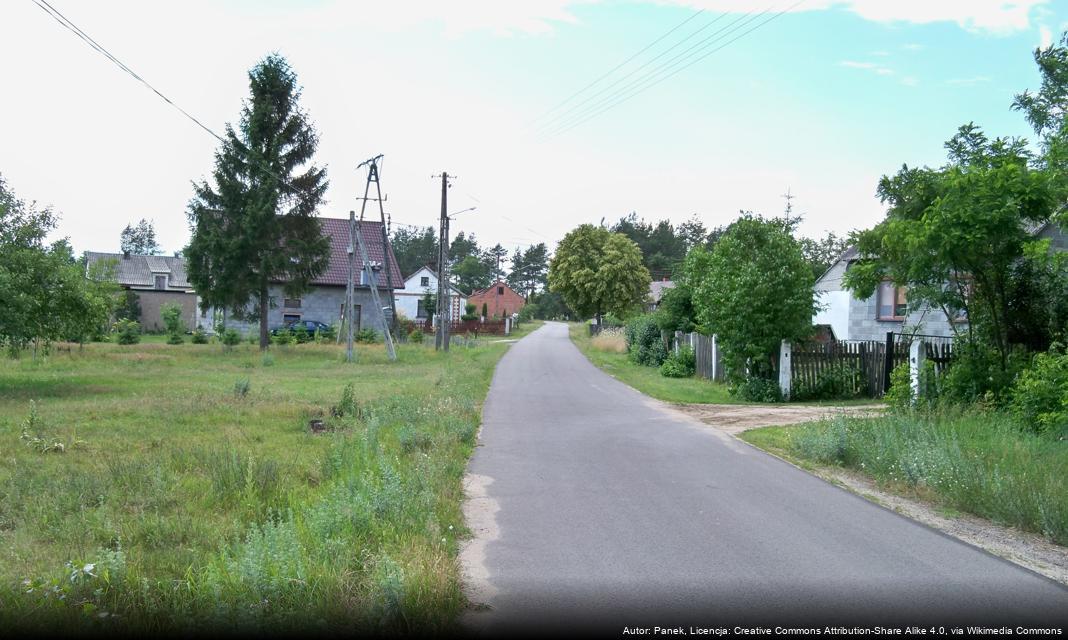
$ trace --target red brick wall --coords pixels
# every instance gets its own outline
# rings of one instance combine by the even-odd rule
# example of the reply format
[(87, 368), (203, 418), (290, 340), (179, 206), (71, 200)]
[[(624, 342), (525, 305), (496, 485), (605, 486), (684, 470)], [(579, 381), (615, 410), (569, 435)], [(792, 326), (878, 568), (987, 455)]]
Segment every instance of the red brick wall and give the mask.
[[(503, 283), (497, 283), (482, 292), (477, 292), (468, 298), (468, 303), (475, 304), (476, 308), (475, 313), (481, 315), (483, 302), (487, 307), (487, 318), (491, 320), (495, 315), (499, 317), (505, 312), (510, 315), (519, 312), (525, 304), (525, 299)], [(503, 293), (498, 295), (498, 287), (503, 287)]]

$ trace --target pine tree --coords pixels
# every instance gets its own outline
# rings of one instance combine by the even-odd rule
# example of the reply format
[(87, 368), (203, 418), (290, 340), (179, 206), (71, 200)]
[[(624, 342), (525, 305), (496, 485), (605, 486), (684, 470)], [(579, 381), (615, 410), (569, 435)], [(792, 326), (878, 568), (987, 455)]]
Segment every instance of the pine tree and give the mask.
[(250, 94), (242, 109), (238, 130), (227, 124), (225, 140), (215, 155), (214, 187), (205, 180), (197, 184), (188, 212), (193, 234), (186, 252), (189, 279), (207, 306), (230, 308), (236, 317), (259, 320), (261, 350), (269, 345), (268, 326), (269, 284), (282, 281), (287, 295), (299, 296), (327, 266), (329, 245), (314, 214), (323, 199), (327, 187), (326, 170), (310, 163), (318, 143), (317, 131), (299, 105), (300, 91), (295, 74), (282, 56), (271, 53), (249, 72)]
[(128, 224), (120, 234), (120, 247), (123, 253), (128, 252), (135, 255), (158, 255), (161, 251), (152, 222), (143, 218), (135, 225)]

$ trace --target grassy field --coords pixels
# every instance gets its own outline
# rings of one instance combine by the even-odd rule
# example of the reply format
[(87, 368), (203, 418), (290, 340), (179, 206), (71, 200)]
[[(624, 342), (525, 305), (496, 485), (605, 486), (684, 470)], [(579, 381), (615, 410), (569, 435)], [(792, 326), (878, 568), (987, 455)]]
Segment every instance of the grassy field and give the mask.
[(685, 403), (732, 404), (741, 402), (728, 394), (726, 384), (695, 378), (669, 378), (662, 376), (657, 368), (636, 365), (628, 360), (627, 355), (616, 350), (602, 350), (594, 347), (585, 323), (570, 323), (569, 329), (571, 338), (574, 343), (591, 362), (610, 375), (647, 395), (668, 402)]
[(1068, 441), (1026, 433), (1010, 417), (995, 412), (967, 413), (949, 411), (935, 415), (909, 414), (869, 418), (843, 418), (791, 427), (775, 427), (745, 431), (740, 437), (754, 445), (806, 465), (830, 465), (847, 467), (872, 477), (884, 488), (906, 496), (921, 498), (947, 508), (972, 513), (1000, 523), (1041, 534), (1060, 545), (1068, 545)]
[[(81, 349), (54, 348), (46, 359), (5, 360), (0, 368), (0, 627), (96, 630), (289, 630), (314, 628), (325, 632), (361, 630), (436, 631), (452, 629), (463, 606), (456, 555), (463, 532), (461, 479), (472, 447), (493, 368), (508, 344), (483, 341), (474, 348), (455, 347), (447, 355), (419, 345), (400, 345), (398, 363), (387, 362), (382, 345), (358, 345), (358, 365), (344, 363), (343, 347), (312, 344), (272, 348), (267, 356), (246, 343), (226, 352), (219, 344), (171, 346), (152, 341), (137, 345), (93, 344)], [(308, 432), (311, 419), (323, 419), (327, 433)]]

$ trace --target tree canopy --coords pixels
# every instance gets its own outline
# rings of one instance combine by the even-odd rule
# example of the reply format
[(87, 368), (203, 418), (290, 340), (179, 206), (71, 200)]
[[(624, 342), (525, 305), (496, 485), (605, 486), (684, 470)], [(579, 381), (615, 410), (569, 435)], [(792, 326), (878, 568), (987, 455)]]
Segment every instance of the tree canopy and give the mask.
[(699, 324), (718, 335), (729, 374), (736, 378), (744, 377), (747, 368), (752, 376), (765, 377), (773, 373), (781, 339), (797, 340), (811, 335), (812, 317), (816, 307), (813, 289), (815, 279), (810, 265), (806, 262), (799, 243), (780, 220), (767, 220), (747, 214), (732, 223), (711, 251), (698, 247), (693, 250), (686, 264), (686, 285), (692, 289), (692, 302)]
[(138, 223), (127, 225), (120, 234), (120, 248), (123, 253), (128, 252), (135, 255), (158, 255), (161, 251), (152, 222), (143, 218)]
[(1051, 218), (1056, 202), (1047, 173), (1033, 166), (1034, 159), (1023, 140), (1011, 138), (988, 138), (977, 126), (968, 123), (945, 144), (950, 161), (939, 169), (903, 167), (895, 176), (884, 176), (878, 187), (879, 198), (890, 206), (886, 219), (874, 228), (855, 235), (862, 260), (846, 273), (844, 285), (862, 299), (871, 296), (884, 278), (908, 287), (909, 306), (930, 305), (943, 310), (950, 319), (965, 313), (970, 331), (979, 331), (998, 351), (1005, 365), (1011, 341), (1010, 302), (1022, 286), (1020, 266), (1036, 229)]
[(187, 210), (193, 235), (186, 253), (189, 278), (206, 305), (233, 309), (235, 314), (260, 320), (260, 349), (266, 349), (269, 343), (267, 318), (270, 282), (283, 282), (287, 295), (299, 295), (327, 267), (329, 246), (315, 215), (327, 188), (326, 169), (310, 164), (318, 144), (318, 133), (299, 104), (300, 93), (296, 75), (282, 56), (272, 53), (249, 71), (250, 95), (243, 108), (237, 130), (227, 124), (225, 139), (215, 156), (214, 185), (204, 181), (194, 185), (195, 194)]
[(550, 264), (548, 278), (550, 289), (562, 295), (568, 306), (581, 316), (601, 318), (602, 314), (609, 312), (622, 315), (642, 304), (647, 296), (650, 282), (649, 270), (643, 265), (641, 251), (635, 243), (624, 235), (598, 226), (584, 224), (569, 232), (560, 242)]

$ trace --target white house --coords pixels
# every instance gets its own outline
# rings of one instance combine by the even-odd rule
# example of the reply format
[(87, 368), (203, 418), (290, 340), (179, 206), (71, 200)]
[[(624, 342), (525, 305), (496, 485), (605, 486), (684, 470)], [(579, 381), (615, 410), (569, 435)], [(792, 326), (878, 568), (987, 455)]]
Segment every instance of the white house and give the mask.
[[(423, 304), (427, 291), (436, 296), (438, 285), (438, 275), (428, 266), (423, 266), (406, 278), (403, 291), (395, 291), (395, 297), (398, 314), (409, 319), (424, 323), (429, 315)], [(451, 321), (459, 321), (464, 312), (467, 301), (467, 296), (455, 287), (450, 285)]]

